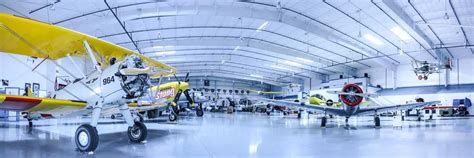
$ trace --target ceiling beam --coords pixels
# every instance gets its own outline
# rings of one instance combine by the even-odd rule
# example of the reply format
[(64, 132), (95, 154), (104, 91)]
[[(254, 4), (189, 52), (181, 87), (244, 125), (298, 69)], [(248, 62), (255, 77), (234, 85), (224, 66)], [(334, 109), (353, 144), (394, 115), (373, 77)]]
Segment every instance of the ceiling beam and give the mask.
[[(341, 62), (334, 61), (325, 57), (319, 56), (320, 55), (308, 54), (303, 50), (291, 47), (266, 40), (249, 37), (245, 37), (243, 38), (235, 36), (183, 36), (181, 37), (155, 38), (151, 39), (145, 39), (137, 40), (137, 42), (140, 42), (140, 47), (150, 47), (158, 45), (167, 46), (173, 45), (174, 46), (221, 46), (236, 47), (236, 46), (253, 48), (281, 54), (288, 56), (294, 56), (298, 53), (300, 57), (312, 60), (317, 63), (320, 63), (324, 66), (318, 66), (321, 67), (339, 65)], [(356, 68), (345, 64), (340, 64), (342, 66), (350, 68), (350, 71), (346, 68), (340, 67), (329, 67), (336, 71), (348, 73), (353, 73)], [(117, 45), (123, 45), (130, 44), (130, 42), (118, 42)], [(293, 60), (299, 62), (294, 59), (286, 59), (289, 60)], [(151, 40), (154, 43), (150, 43)]]

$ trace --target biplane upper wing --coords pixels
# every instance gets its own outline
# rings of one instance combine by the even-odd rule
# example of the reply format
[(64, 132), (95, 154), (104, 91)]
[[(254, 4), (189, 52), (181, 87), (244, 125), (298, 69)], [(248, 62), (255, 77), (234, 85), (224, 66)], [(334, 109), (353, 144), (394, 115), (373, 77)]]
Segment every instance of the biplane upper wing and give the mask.
[(103, 70), (104, 69), (109, 66), (108, 60), (115, 57), (119, 62), (128, 56), (133, 55), (139, 56), (147, 66), (152, 67), (152, 73), (151, 78), (157, 78), (175, 73), (176, 72), (175, 68), (154, 60), (141, 54), (137, 53), (125, 48), (97, 38), (81, 33), (54, 25), (17, 16), (3, 13), (0, 13), (0, 52), (4, 52), (41, 58), (54, 60), (69, 56), (86, 56), (87, 54), (86, 50), (83, 45), (84, 41), (88, 42)]

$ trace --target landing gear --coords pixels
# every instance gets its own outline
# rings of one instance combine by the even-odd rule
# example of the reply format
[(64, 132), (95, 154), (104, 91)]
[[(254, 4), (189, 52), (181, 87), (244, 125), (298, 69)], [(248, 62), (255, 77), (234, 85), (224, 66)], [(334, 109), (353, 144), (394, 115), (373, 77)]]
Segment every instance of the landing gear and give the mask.
[(326, 127), (327, 119), (325, 115), (323, 118), (322, 116), (321, 123), (321, 127), (325, 128)]
[(128, 128), (128, 132), (127, 133), (129, 138), (131, 142), (138, 143), (145, 141), (145, 140), (147, 136), (147, 129), (144, 123), (140, 122), (135, 122), (135, 124), (131, 127)]
[(170, 105), (170, 111), (171, 111), (169, 115), (169, 121), (176, 121), (178, 117), (178, 113), (179, 109), (178, 108), (176, 104), (176, 106)]
[(178, 115), (176, 113), (172, 111), (169, 115), (169, 121), (176, 121), (178, 117)]
[(380, 120), (379, 116), (375, 116), (374, 118), (375, 128), (379, 128), (380, 126)]
[(198, 117), (202, 117), (204, 113), (203, 110), (198, 110), (197, 109), (196, 114)]
[(31, 129), (33, 126), (33, 124), (32, 119), (26, 119), (28, 120), (28, 124)]
[(273, 109), (269, 108), (269, 104), (268, 106), (267, 104), (266, 113), (268, 116), (271, 114), (272, 110)]
[(88, 124), (83, 124), (77, 128), (75, 135), (75, 142), (78, 150), (82, 152), (93, 152), (97, 147), (99, 142), (99, 138), (98, 133), (96, 128)]
[(345, 120), (345, 124), (348, 125), (349, 117), (346, 117)]
[(302, 117), (302, 113), (300, 112), (298, 112), (298, 114), (297, 118), (301, 118)]
[(202, 104), (203, 103), (199, 103), (199, 104), (196, 109), (196, 114), (198, 117), (202, 117), (204, 113), (203, 111)]
[(144, 122), (144, 118), (142, 114), (138, 113), (136, 115), (138, 116), (135, 118), (135, 122)]
[(420, 110), (417, 109), (416, 111), (417, 115), (417, 121), (421, 121), (421, 117)]

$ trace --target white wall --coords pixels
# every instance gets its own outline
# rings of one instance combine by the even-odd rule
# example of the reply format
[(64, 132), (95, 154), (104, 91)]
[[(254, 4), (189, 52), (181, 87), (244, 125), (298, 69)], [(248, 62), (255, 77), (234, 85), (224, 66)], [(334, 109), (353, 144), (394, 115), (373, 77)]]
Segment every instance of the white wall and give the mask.
[[(16, 55), (4, 53), (0, 53), (0, 79), (9, 80), (9, 84), (7, 87), (18, 87), (23, 90), (25, 83), (40, 83), (40, 91), (49, 91), (54, 90), (54, 83), (47, 80), (48, 79), (54, 82), (55, 76), (55, 65), (49, 61), (45, 61), (32, 72), (32, 68), (36, 66), (40, 63), (42, 59), (37, 59), (33, 60), (32, 58), (26, 56)], [(47, 77), (45, 78), (38, 74), (42, 74)], [(5, 88), (5, 86), (0, 85), (0, 88)], [(22, 91), (20, 95), (24, 92)]]
[[(418, 80), (417, 76), (414, 74), (412, 64), (398, 65), (395, 73), (391, 71), (384, 68), (373, 68), (369, 69), (359, 70), (357, 74), (359, 76), (363, 76), (364, 73), (368, 73), (370, 78), (370, 84), (374, 86), (379, 85), (385, 88), (393, 88), (395, 84), (395, 87), (412, 87), (417, 86), (440, 85), (444, 85), (448, 78), (448, 85), (467, 84), (474, 84), (474, 58), (470, 58), (466, 59), (459, 59), (459, 68), (457, 65), (457, 60), (453, 61), (454, 68), (448, 72), (449, 76), (447, 78), (445, 70), (441, 70), (442, 72), (438, 74), (431, 74), (428, 78), (428, 80)], [(394, 77), (396, 77), (395, 80), (396, 81), (394, 84)]]

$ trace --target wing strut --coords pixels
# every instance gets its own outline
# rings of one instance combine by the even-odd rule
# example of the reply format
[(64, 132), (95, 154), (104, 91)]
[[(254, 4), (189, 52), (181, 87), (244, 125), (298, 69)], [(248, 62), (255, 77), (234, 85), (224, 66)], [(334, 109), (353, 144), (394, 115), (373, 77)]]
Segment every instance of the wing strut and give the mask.
[(91, 59), (97, 71), (101, 73), (102, 71), (102, 70), (99, 63), (97, 61), (96, 57), (95, 57), (93, 52), (88, 42), (86, 41), (87, 40), (83, 41), (83, 44), (85, 48), (87, 53)]

